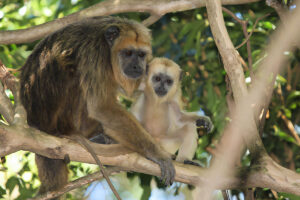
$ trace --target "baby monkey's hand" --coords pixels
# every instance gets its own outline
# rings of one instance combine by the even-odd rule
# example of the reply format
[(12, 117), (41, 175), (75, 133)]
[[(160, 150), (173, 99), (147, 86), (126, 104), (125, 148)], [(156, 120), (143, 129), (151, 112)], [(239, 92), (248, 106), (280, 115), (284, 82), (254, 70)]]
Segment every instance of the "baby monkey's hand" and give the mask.
[(214, 125), (213, 127), (213, 123), (212, 123), (210, 118), (206, 116), (199, 116), (199, 117), (196, 121), (196, 125), (199, 130), (203, 130), (207, 132), (208, 133), (210, 133), (213, 129)]

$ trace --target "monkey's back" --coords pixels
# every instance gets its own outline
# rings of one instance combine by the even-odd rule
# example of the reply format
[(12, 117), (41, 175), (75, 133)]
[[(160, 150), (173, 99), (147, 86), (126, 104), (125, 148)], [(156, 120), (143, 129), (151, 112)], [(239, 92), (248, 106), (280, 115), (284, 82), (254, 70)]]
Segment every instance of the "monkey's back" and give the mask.
[[(103, 33), (104, 26), (114, 23), (119, 23), (119, 18), (93, 18), (78, 23), (72, 24), (49, 35), (38, 44), (30, 55), (22, 69), (20, 80), (21, 88), (21, 100), (27, 112), (27, 116), (28, 124), (48, 133), (53, 134), (66, 134), (77, 128), (85, 128), (94, 124), (94, 120), (88, 119), (86, 104), (86, 92), (92, 88), (97, 92), (97, 84), (100, 88), (99, 82), (112, 81), (110, 90), (114, 90), (114, 85), (113, 80), (108, 80), (108, 77), (112, 77), (112, 71), (110, 63), (109, 48), (104, 40)], [(91, 88), (81, 88), (83, 80), (89, 83)]]

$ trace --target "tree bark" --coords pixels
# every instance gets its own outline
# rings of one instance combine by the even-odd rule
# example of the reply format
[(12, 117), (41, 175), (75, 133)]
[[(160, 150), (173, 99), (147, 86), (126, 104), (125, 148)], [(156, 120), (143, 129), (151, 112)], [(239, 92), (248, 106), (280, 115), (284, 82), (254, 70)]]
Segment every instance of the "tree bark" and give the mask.
[[(35, 41), (42, 38), (59, 29), (69, 24), (80, 20), (85, 18), (97, 16), (105, 16), (119, 13), (134, 12), (142, 12), (149, 13), (155, 16), (162, 16), (170, 12), (177, 12), (204, 7), (205, 5), (205, 0), (159, 0), (161, 1), (151, 0), (144, 1), (136, 0), (107, 0), (94, 5), (90, 7), (77, 12), (59, 19), (39, 25), (25, 29), (8, 31), (0, 31), (0, 44), (14, 44), (27, 43)], [(223, 5), (233, 5), (250, 3), (259, 1), (261, 0), (222, 0)], [(152, 20), (146, 22), (146, 25), (152, 25), (150, 24), (156, 21), (152, 19)]]

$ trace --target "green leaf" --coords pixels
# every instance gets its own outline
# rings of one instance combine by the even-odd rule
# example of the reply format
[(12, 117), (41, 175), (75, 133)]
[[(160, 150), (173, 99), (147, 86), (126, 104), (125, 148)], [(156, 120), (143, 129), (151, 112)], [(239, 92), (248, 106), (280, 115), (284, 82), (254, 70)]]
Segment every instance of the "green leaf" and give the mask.
[(278, 193), (280, 199), (284, 199), (295, 200), (300, 200), (300, 196), (286, 193)]
[(291, 136), (280, 129), (281, 128), (275, 127), (274, 131), (275, 129), (275, 136), (277, 136), (281, 139), (289, 142), (296, 143), (295, 139)]
[(6, 194), (6, 190), (4, 189), (0, 186), (0, 198), (1, 198)]
[(288, 101), (292, 100), (292, 99), (300, 97), (300, 91), (293, 91), (288, 95), (287, 100)]
[(282, 84), (285, 84), (287, 81), (285, 78), (280, 75), (277, 75), (276, 80), (278, 82)]
[(290, 110), (285, 108), (284, 110), (286, 117), (290, 119), (292, 116), (292, 114)]
[(14, 177), (9, 178), (7, 182), (6, 183), (6, 187), (9, 191), (11, 193), (17, 184), (18, 185), (19, 185), (19, 181), (18, 178), (13, 176)]

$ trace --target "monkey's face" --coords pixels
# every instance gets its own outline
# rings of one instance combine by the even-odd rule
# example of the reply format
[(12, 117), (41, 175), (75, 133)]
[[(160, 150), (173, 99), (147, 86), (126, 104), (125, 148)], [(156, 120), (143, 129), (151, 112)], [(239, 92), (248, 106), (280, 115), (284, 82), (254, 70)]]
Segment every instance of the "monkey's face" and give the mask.
[(148, 65), (146, 72), (147, 76), (147, 78), (146, 89), (150, 89), (151, 93), (155, 95), (155, 96), (159, 98), (159, 101), (167, 101), (173, 98), (177, 91), (180, 91), (181, 70), (180, 68), (176, 63), (169, 59), (165, 58), (154, 58)]
[[(142, 77), (144, 73), (146, 66), (147, 61), (151, 55), (151, 38), (147, 29), (142, 27), (132, 30), (127, 30), (134, 27), (123, 27), (111, 26), (106, 30), (105, 37), (108, 43), (111, 47), (111, 61), (113, 66), (113, 70), (117, 80), (127, 78), (130, 80), (136, 80)], [(126, 32), (122, 30), (126, 28)]]
[(174, 82), (171, 76), (168, 75), (163, 73), (156, 73), (158, 74), (154, 74), (151, 79), (152, 83), (152, 85), (153, 89), (157, 96), (162, 97), (163, 97), (170, 91), (172, 87)]
[(146, 59), (147, 53), (146, 51), (142, 49), (126, 48), (127, 49), (123, 49), (120, 51), (118, 56), (119, 58), (120, 65), (122, 69), (121, 69), (125, 76), (131, 79), (136, 79), (141, 77), (144, 73), (145, 68), (146, 64)]

